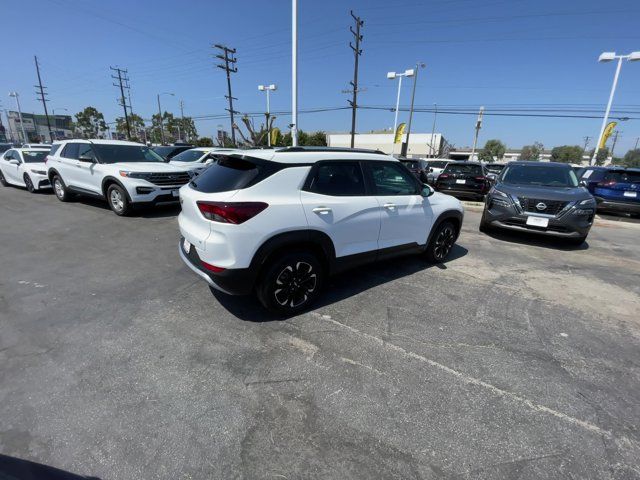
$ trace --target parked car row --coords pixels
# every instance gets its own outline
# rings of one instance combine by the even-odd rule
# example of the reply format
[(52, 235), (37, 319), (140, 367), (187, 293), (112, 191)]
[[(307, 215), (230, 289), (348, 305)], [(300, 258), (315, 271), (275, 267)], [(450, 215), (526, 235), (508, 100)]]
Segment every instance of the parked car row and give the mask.
[(254, 293), (266, 308), (279, 314), (290, 315), (308, 307), (318, 296), (322, 286), (330, 275), (364, 263), (409, 254), (423, 254), (430, 262), (442, 262), (447, 258), (460, 232), (464, 211), (459, 201), (422, 183), (398, 160), (386, 154), (368, 150), (294, 147), (262, 150), (190, 149), (178, 154), (168, 163), (151, 148), (138, 143), (106, 140), (70, 140), (54, 143), (49, 150), (42, 148), (9, 149), (0, 160), (0, 179), (3, 184), (27, 185), (27, 177), (35, 188), (52, 186), (57, 199), (66, 202), (75, 195), (88, 195), (105, 199), (116, 214), (127, 215), (135, 205), (180, 202), (182, 207), (178, 219), (180, 234), (179, 253), (184, 263), (213, 289), (229, 294), (241, 295)]

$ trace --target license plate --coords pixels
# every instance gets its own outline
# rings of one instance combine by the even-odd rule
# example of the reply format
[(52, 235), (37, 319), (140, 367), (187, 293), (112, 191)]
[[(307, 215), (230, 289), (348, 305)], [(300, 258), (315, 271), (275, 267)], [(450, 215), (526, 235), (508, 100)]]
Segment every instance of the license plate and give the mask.
[(527, 225), (546, 228), (548, 225), (549, 219), (547, 218), (531, 216), (528, 216), (526, 222)]
[(624, 197), (628, 197), (635, 198), (637, 197), (637, 192), (633, 191), (625, 191), (623, 194)]
[(174, 197), (178, 197), (179, 195), (179, 190), (172, 190), (172, 196)]
[(466, 180), (462, 179), (457, 179), (456, 182), (456, 184), (465, 184), (466, 182)]
[(191, 246), (190, 242), (186, 239), (183, 239), (183, 247), (185, 251), (185, 252), (189, 253), (190, 251)]

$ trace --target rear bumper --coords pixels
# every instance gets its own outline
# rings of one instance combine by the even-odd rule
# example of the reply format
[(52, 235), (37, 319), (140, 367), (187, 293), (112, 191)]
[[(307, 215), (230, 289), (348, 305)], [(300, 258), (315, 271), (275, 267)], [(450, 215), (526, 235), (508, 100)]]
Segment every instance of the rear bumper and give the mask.
[(608, 211), (612, 211), (624, 213), (640, 213), (640, 201), (632, 202), (609, 200), (604, 199), (600, 197), (596, 197), (596, 201), (598, 202), (597, 207), (598, 210)]
[(458, 185), (445, 185), (436, 183), (436, 190), (450, 195), (469, 196), (479, 196), (484, 195), (488, 192), (489, 188), (485, 187), (476, 187), (472, 186), (466, 187)]
[(247, 295), (252, 293), (256, 275), (251, 269), (226, 269), (221, 272), (215, 273), (207, 270), (203, 267), (196, 248), (192, 245), (189, 252), (186, 252), (184, 248), (184, 238), (181, 237), (178, 247), (179, 254), (184, 263), (197, 275), (211, 287), (217, 290), (230, 295)]

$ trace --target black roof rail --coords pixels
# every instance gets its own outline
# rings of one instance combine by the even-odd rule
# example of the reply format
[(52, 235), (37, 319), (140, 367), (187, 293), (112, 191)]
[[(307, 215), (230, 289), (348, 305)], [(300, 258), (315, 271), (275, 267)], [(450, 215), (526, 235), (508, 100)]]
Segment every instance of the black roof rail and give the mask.
[(335, 147), (309, 146), (299, 146), (297, 147), (286, 147), (276, 150), (279, 152), (324, 152), (365, 153), (388, 155), (386, 153), (379, 150), (357, 148)]

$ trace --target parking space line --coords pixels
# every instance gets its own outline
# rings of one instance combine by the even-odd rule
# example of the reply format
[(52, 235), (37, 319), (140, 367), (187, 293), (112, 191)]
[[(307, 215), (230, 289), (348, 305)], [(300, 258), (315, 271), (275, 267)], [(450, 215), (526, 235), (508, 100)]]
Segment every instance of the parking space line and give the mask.
[[(524, 406), (533, 411), (550, 415), (594, 433), (598, 434), (607, 439), (611, 440), (614, 436), (611, 432), (591, 423), (568, 415), (543, 405), (534, 402), (522, 396), (512, 392), (507, 391), (481, 380), (463, 373), (438, 362), (388, 342), (380, 338), (339, 322), (331, 318), (327, 315), (322, 315), (313, 311), (311, 314), (323, 320), (345, 329), (356, 335), (371, 341), (379, 345), (394, 351), (406, 357), (425, 363), (458, 379), (465, 383), (481, 387), (496, 395), (510, 400)], [(627, 443), (631, 443), (628, 439), (623, 438)]]

